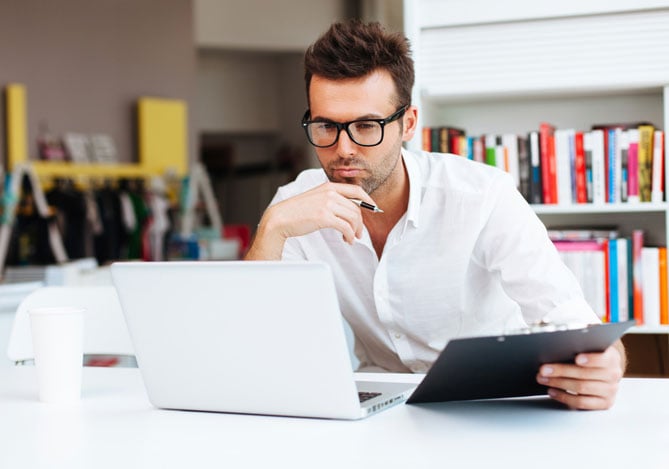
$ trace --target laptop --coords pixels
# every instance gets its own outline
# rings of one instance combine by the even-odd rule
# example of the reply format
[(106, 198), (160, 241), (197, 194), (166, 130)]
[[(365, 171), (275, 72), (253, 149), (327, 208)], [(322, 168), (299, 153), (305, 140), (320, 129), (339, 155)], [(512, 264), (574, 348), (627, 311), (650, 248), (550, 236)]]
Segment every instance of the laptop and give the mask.
[(111, 265), (111, 272), (149, 399), (157, 408), (340, 419), (359, 419), (405, 401), (416, 385), (404, 383), (355, 381), (332, 275), (328, 266), (321, 263), (268, 261), (122, 262)]

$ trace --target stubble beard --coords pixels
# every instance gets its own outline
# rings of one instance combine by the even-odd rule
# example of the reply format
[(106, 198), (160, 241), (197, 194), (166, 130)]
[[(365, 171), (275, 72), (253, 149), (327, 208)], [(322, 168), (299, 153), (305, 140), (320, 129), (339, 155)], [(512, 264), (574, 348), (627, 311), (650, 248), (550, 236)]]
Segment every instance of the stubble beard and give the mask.
[[(397, 166), (399, 160), (401, 155), (401, 141), (395, 146), (385, 155), (378, 167), (374, 168), (369, 167), (366, 160), (357, 157), (345, 158), (339, 158), (335, 161), (329, 164), (325, 171), (328, 178), (331, 182), (353, 184), (360, 186), (366, 193), (371, 195), (378, 189), (386, 184)], [(365, 178), (334, 178), (334, 168), (342, 166), (351, 166), (363, 169), (371, 175)]]

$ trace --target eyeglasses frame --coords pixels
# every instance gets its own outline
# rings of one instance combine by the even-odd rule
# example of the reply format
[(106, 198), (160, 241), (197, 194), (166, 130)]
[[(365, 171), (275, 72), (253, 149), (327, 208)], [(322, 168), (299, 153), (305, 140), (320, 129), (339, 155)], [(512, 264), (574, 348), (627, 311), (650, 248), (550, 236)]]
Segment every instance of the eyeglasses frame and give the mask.
[[(310, 109), (307, 109), (302, 119), (301, 124), (304, 130), (310, 144), (318, 148), (328, 148), (336, 145), (342, 130), (345, 130), (349, 138), (357, 145), (364, 147), (372, 147), (380, 145), (383, 141), (385, 134), (385, 126), (401, 118), (408, 109), (410, 105), (404, 105), (388, 117), (379, 119), (369, 118), (363, 118), (341, 123), (325, 119), (307, 120), (310, 114)], [(378, 123), (381, 127), (381, 136), (379, 142), (371, 145), (358, 143), (353, 137), (349, 129), (349, 126), (358, 122), (368, 122), (370, 121)], [(309, 135), (308, 125), (316, 123), (327, 123), (333, 125), (337, 128), (337, 135), (333, 143), (328, 145), (317, 145), (313, 143)]]

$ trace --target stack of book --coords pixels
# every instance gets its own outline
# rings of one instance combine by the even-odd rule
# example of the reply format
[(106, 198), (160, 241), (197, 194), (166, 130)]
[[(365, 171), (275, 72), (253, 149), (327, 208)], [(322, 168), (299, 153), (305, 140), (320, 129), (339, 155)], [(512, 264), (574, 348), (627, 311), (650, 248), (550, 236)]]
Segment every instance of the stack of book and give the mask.
[(621, 237), (616, 229), (582, 229), (549, 229), (548, 233), (564, 262), (574, 273), (582, 288), (585, 298), (601, 319), (608, 322), (616, 322), (635, 319), (639, 325), (644, 324), (648, 326), (669, 325), (669, 318), (667, 288), (667, 247), (656, 247), (644, 246), (644, 236), (642, 230), (633, 230), (631, 237)]
[(593, 125), (591, 130), (559, 129), (549, 123), (541, 123), (538, 130), (520, 136), (515, 134), (467, 136), (464, 130), (453, 127), (423, 127), (423, 151), (453, 153), (500, 168), (511, 173), (519, 190), (531, 204), (591, 204), (658, 202), (665, 201), (664, 160), (665, 156), (664, 131), (647, 122), (621, 124)]

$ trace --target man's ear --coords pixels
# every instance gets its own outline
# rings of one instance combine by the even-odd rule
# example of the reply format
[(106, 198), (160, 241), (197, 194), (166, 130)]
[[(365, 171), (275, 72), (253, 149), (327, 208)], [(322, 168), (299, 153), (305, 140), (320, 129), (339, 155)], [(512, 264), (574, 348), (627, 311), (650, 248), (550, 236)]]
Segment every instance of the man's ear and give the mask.
[(417, 118), (417, 107), (412, 105), (408, 108), (403, 117), (403, 130), (402, 141), (407, 141), (411, 140), (414, 136), (416, 131), (418, 119)]

